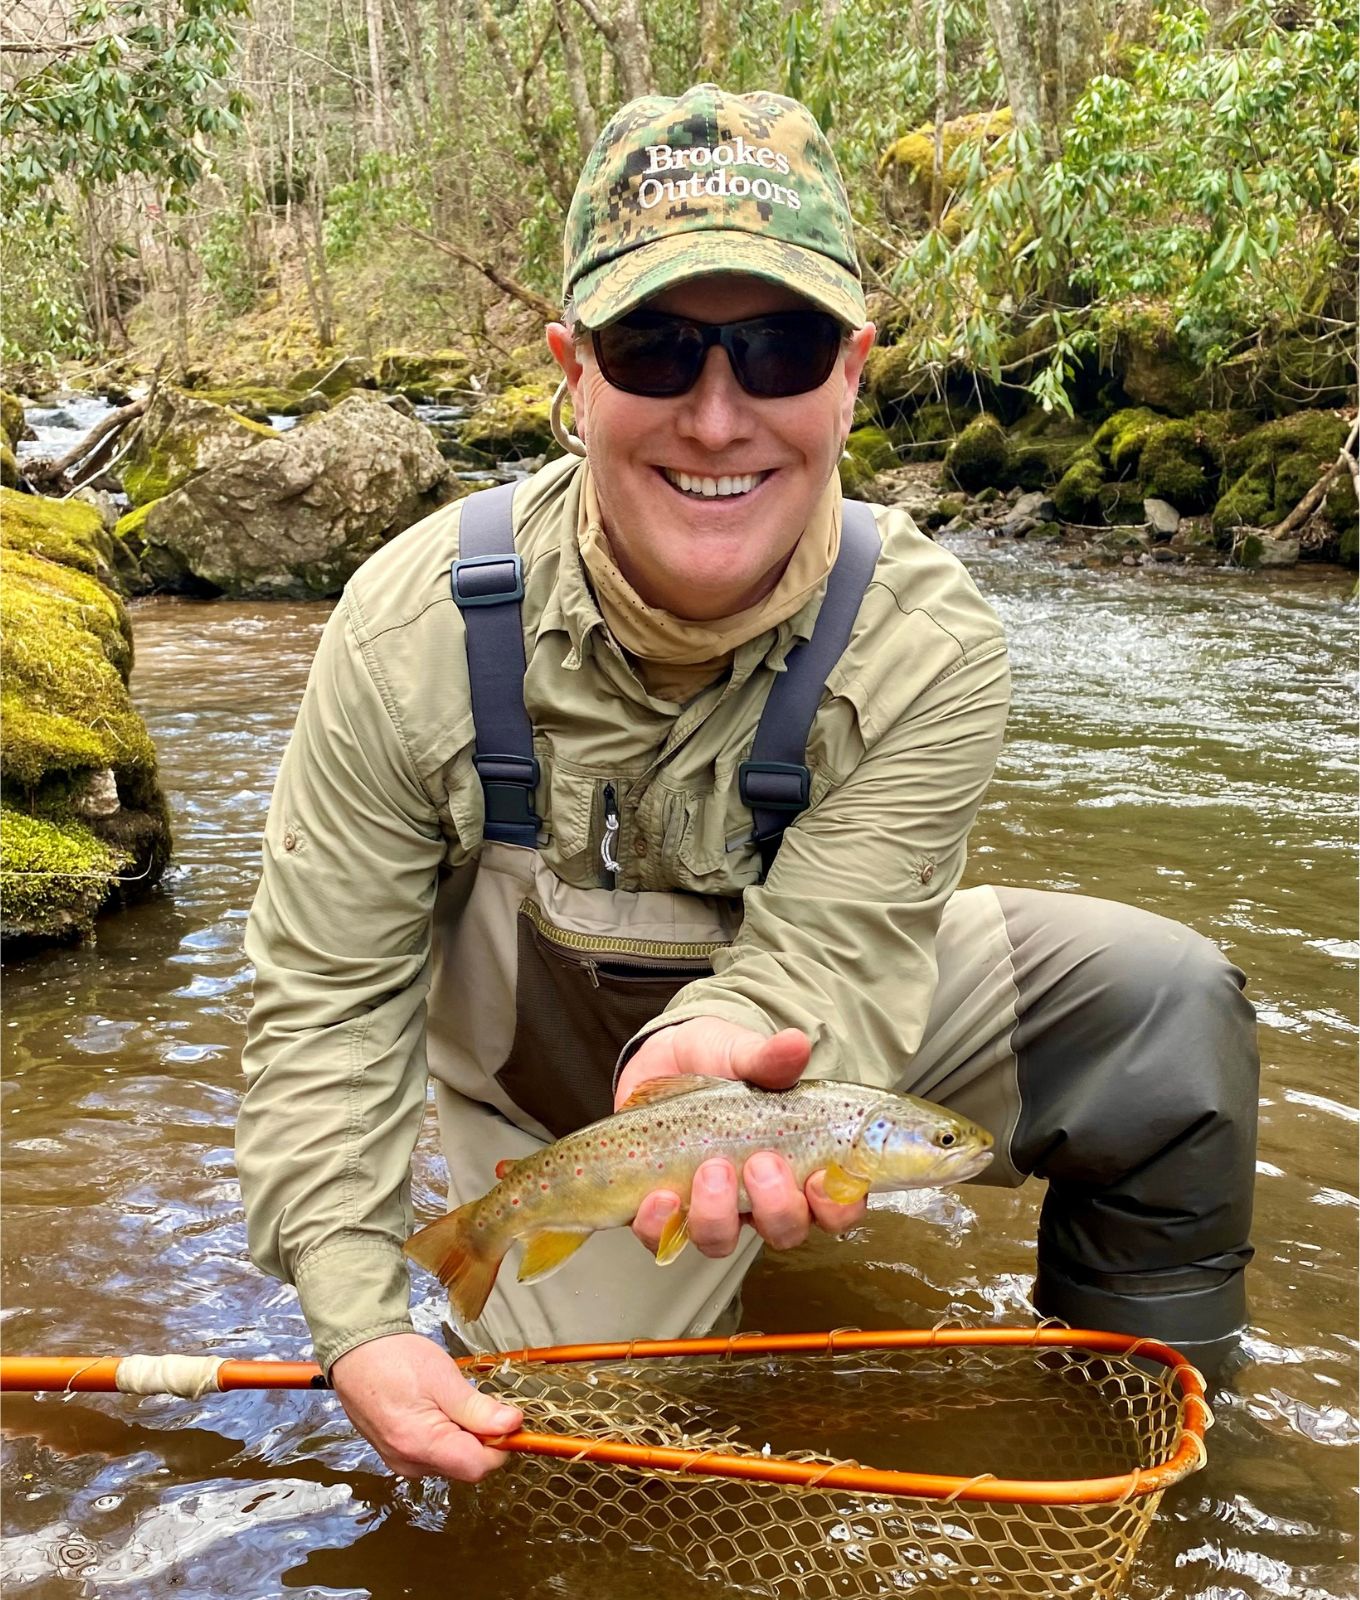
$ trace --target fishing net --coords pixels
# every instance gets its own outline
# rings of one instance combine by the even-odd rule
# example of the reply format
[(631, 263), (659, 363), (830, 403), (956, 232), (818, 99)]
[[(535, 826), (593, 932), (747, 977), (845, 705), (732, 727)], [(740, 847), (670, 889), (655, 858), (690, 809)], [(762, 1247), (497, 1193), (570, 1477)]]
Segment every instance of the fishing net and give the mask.
[[(648, 1551), (728, 1594), (816, 1600), (860, 1596), (1013, 1597), (1117, 1595), (1166, 1487), (1203, 1463), (1202, 1431), (1209, 1417), (1197, 1375), (1170, 1352), (1150, 1360), (1138, 1341), (1121, 1341), (1145, 1357), (1038, 1340), (999, 1345), (951, 1330), (912, 1345), (847, 1347), (834, 1335), (818, 1350), (776, 1349), (782, 1340), (703, 1341), (699, 1353), (602, 1361), (491, 1358), (468, 1374), (524, 1410), (526, 1430), (563, 1437), (556, 1455), (518, 1454), (480, 1490), (484, 1511), (499, 1507), (522, 1537), (587, 1543), (605, 1552)], [(810, 1479), (804, 1486), (717, 1474), (791, 1471)]]

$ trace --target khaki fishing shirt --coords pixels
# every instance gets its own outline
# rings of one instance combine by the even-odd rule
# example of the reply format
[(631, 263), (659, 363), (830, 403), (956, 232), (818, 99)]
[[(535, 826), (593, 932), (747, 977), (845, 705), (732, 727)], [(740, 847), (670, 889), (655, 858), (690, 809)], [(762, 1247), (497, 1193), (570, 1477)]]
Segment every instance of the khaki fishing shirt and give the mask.
[[(535, 806), (544, 820), (537, 852), (487, 844), (485, 880), (496, 855), (590, 907), (675, 906), (678, 929), (692, 907), (725, 914), (728, 940), (632, 1038), (691, 1017), (715, 1015), (766, 1034), (795, 1026), (813, 1040), (811, 1075), (890, 1085), (920, 1041), (936, 982), (934, 938), (940, 912), (963, 872), (967, 836), (1002, 742), (1010, 684), (1001, 627), (959, 562), (894, 509), (875, 508), (883, 548), (847, 648), (832, 673), (807, 744), (812, 804), (789, 828), (766, 883), (736, 782), (772, 682), (793, 645), (811, 633), (822, 591), (776, 629), (739, 647), (729, 673), (684, 706), (649, 695), (605, 625), (586, 579), (577, 544), (581, 467), (570, 457), (543, 468), (515, 492), (516, 543), (524, 562), (525, 699), (542, 773)], [(478, 1037), (494, 986), (494, 937), (457, 947), (458, 923), (477, 902), (483, 814), (461, 615), (449, 592), (461, 508), (452, 503), (390, 542), (355, 575), (325, 629), (273, 797), (245, 948), (256, 972), (236, 1151), (254, 1261), (297, 1287), (323, 1367), (366, 1339), (412, 1329), (403, 1242), (413, 1229), (409, 1187), (430, 1072), (547, 1138), (557, 1130), (546, 1102), (529, 1115), (496, 1071), (438, 1043)], [(605, 786), (617, 806), (616, 875), (601, 864)], [(526, 925), (543, 913), (525, 899)]]

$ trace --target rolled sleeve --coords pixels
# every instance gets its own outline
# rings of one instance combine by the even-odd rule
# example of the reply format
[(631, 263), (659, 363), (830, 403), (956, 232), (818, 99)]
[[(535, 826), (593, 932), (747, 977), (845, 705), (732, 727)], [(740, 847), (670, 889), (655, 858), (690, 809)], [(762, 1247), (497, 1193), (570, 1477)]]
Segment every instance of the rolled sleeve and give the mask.
[(409, 1329), (409, 1280), (401, 1247), (410, 1230), (410, 1166), (425, 1103), (424, 1015), (430, 975), (431, 920), (438, 868), (446, 847), (437, 807), (419, 779), (387, 694), (342, 602), (326, 628), (275, 789), (264, 840), (262, 874), (246, 933), (246, 952), (255, 969), (255, 992), (243, 1060), (247, 1085), (235, 1141), (252, 1258), (263, 1270), (297, 1286), (320, 1362), (327, 1367), (350, 1347), (381, 1334)]
[(870, 747), (855, 768), (787, 829), (767, 882), (746, 891), (744, 923), (735, 942), (716, 957), (714, 975), (686, 986), (664, 1012), (631, 1040), (621, 1059), (625, 1061), (650, 1033), (693, 1017), (720, 1016), (768, 1034), (790, 1026), (806, 1032), (814, 1044), (810, 1076), (890, 1085), (899, 1078), (902, 1061), (920, 1046), (936, 984), (935, 937), (942, 909), (965, 871), (967, 838), (1002, 745), (1009, 700), (1009, 673), (1004, 644), (998, 637), (976, 645), (942, 673)]

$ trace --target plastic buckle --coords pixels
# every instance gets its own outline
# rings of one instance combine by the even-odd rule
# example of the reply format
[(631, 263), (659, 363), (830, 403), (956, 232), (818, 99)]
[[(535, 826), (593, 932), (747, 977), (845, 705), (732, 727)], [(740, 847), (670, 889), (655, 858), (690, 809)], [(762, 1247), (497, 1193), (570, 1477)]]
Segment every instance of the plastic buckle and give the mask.
[(519, 554), (492, 554), (457, 559), (451, 564), (450, 577), (452, 595), (457, 605), (462, 609), (520, 601), (524, 593), (522, 560)]
[(810, 802), (810, 771), (805, 765), (747, 760), (739, 766), (739, 791), (741, 800), (748, 808), (795, 813), (806, 809)]
[(536, 758), (504, 754), (489, 754), (474, 756), (474, 765), (483, 785), (486, 822), (497, 824), (539, 826), (541, 820), (533, 807), (533, 796), (540, 779), (540, 766)]

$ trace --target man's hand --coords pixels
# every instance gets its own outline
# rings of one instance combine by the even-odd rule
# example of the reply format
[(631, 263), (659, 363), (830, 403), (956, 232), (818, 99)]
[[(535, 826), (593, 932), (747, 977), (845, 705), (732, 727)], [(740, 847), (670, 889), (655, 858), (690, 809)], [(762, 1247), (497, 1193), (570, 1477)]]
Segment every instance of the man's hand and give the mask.
[(481, 1391), (463, 1377), (453, 1360), (428, 1338), (414, 1334), (392, 1334), (356, 1346), (331, 1365), (330, 1380), (355, 1428), (370, 1442), (392, 1472), (404, 1477), (435, 1475), (463, 1482), (476, 1482), (504, 1463), (508, 1455), (482, 1442), (514, 1432), (522, 1423), (521, 1412)]
[[(800, 1192), (787, 1161), (775, 1151), (757, 1151), (744, 1161), (742, 1179), (752, 1206), (749, 1219), (738, 1212), (738, 1176), (732, 1162), (720, 1157), (704, 1162), (696, 1172), (689, 1201), (689, 1236), (700, 1251), (711, 1257), (726, 1257), (736, 1248), (742, 1222), (748, 1219), (767, 1244), (781, 1250), (803, 1243), (813, 1223), (827, 1232), (842, 1233), (864, 1219), (866, 1204), (838, 1205), (826, 1197), (821, 1170), (813, 1174)], [(695, 1018), (657, 1032), (644, 1042), (621, 1073), (614, 1102), (617, 1110), (642, 1082), (665, 1075), (694, 1074), (744, 1080), (768, 1089), (788, 1088), (800, 1078), (810, 1059), (810, 1040), (798, 1030), (788, 1029), (769, 1037), (718, 1018)], [(683, 1202), (672, 1190), (657, 1189), (644, 1198), (632, 1225), (635, 1235), (655, 1253), (665, 1221)]]

